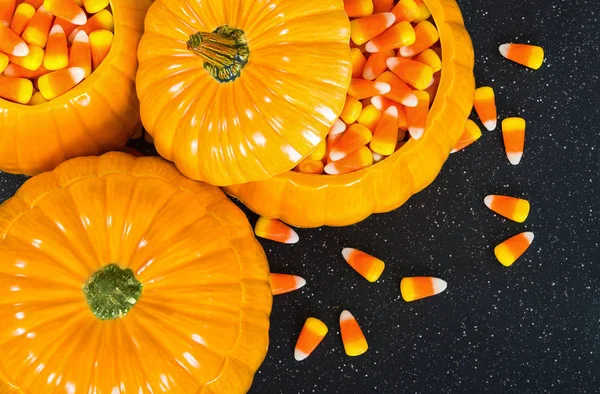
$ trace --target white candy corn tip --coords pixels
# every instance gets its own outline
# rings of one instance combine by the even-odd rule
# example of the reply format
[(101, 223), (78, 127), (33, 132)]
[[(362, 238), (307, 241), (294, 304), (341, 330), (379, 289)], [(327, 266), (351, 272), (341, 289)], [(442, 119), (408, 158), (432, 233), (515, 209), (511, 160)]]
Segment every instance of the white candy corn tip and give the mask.
[(337, 119), (331, 128), (329, 134), (332, 135), (340, 134), (346, 130), (346, 124), (342, 121), (339, 119)]
[(373, 68), (365, 68), (363, 71), (363, 79), (368, 80), (374, 80), (376, 77), (372, 69)]
[(49, 35), (53, 35), (62, 33), (63, 34), (64, 34), (64, 30), (62, 26), (57, 24), (55, 25), (54, 25), (50, 31)]
[(432, 285), (434, 293), (434, 295), (440, 294), (442, 292), (446, 290), (447, 286), (447, 282), (441, 279), (437, 278), (431, 278)]
[(287, 244), (294, 244), (298, 242), (299, 241), (299, 237), (297, 233), (292, 229), (290, 227), (290, 235), (286, 241), (284, 242)]
[(409, 57), (414, 55), (414, 51), (411, 48), (407, 47), (401, 47), (398, 53), (403, 57)]
[(402, 104), (408, 107), (416, 107), (418, 104), (418, 99), (416, 95), (412, 93), (411, 93), (402, 100)]
[(411, 137), (416, 140), (420, 139), (424, 133), (424, 128), (409, 127), (409, 132)]
[(12, 55), (18, 57), (25, 57), (25, 56), (29, 55), (29, 50), (28, 46), (24, 43), (20, 42), (13, 48)]
[(392, 105), (393, 106), (388, 107), (384, 113), (385, 114), (389, 116), (396, 117), (396, 119), (399, 115), (398, 110), (396, 106)]
[(74, 42), (78, 42), (89, 43), (89, 37), (85, 31), (83, 29), (76, 34), (74, 38)]
[(511, 44), (503, 44), (499, 46), (499, 51), (502, 56), (506, 58), (508, 57), (508, 54)]
[(301, 361), (307, 358), (309, 355), (298, 349), (295, 349), (294, 352), (294, 357), (296, 361)]
[(77, 67), (73, 67), (68, 69), (68, 71), (73, 81), (77, 84), (82, 81), (85, 77), (85, 71), (83, 68)]
[(385, 19), (386, 28), (388, 28), (393, 25), (396, 20), (396, 19), (395, 15), (391, 12), (383, 12), (385, 13), (381, 13), (384, 15)]
[[(381, 110), (383, 106), (383, 101), (381, 96), (375, 96), (371, 98), (371, 103), (377, 110)], [(415, 97), (416, 99), (416, 96)]]
[(350, 257), (356, 249), (352, 248), (343, 248), (342, 253), (343, 258), (347, 261), (348, 261)]
[(4, 75), (7, 77), (13, 77), (17, 75), (17, 73), (15, 69), (13, 64), (9, 64), (4, 71)]
[(391, 57), (386, 60), (386, 64), (388, 68), (392, 69), (398, 66), (400, 62), (397, 58), (393, 57)]
[(494, 195), (489, 195), (484, 198), (484, 203), (487, 207), (491, 209), (491, 205), (492, 205), (494, 199)]
[(391, 87), (388, 83), (382, 82), (375, 82), (375, 86), (374, 84), (375, 89), (380, 93), (378, 94), (386, 94), (390, 92), (391, 91)]
[(340, 317), (340, 323), (344, 322), (345, 321), (351, 320), (353, 319), (353, 315), (347, 310), (345, 310), (341, 312)]
[(369, 41), (365, 46), (365, 50), (370, 53), (376, 53), (380, 51), (377, 45), (375, 44), (371, 41)]
[(527, 240), (530, 245), (531, 245), (534, 239), (534, 233), (532, 232), (524, 232), (523, 234)]
[(71, 20), (70, 21), (72, 24), (81, 26), (86, 24), (87, 20), (87, 16), (86, 16), (85, 12), (82, 11), (75, 17)]
[(507, 155), (509, 162), (513, 165), (518, 165), (520, 162), (522, 158), (523, 154), (522, 152), (508, 152)]
[(329, 158), (333, 161), (337, 161), (345, 157), (347, 155), (344, 153), (336, 150), (332, 150), (329, 155)]
[(375, 163), (379, 162), (384, 159), (384, 156), (372, 151), (371, 153), (372, 153), (373, 160)]
[(331, 175), (338, 175), (339, 173), (338, 169), (336, 168), (335, 163), (328, 163), (324, 168), (324, 172)]
[(493, 120), (488, 120), (484, 122), (483, 121), (484, 126), (488, 131), (492, 131), (496, 129), (497, 125), (497, 120), (495, 119)]
[(299, 276), (295, 276), (296, 289), (299, 289), (306, 285), (306, 283), (307, 283), (305, 279)]

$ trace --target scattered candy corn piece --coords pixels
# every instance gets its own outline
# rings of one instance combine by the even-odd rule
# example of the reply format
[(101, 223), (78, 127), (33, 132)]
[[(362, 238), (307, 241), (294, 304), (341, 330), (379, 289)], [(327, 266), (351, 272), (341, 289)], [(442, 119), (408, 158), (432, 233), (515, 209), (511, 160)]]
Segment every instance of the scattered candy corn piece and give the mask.
[(286, 274), (272, 273), (270, 275), (270, 283), (273, 296), (274, 295), (278, 295), (290, 292), (297, 290), (301, 288), (306, 284), (306, 280), (299, 276)]
[(495, 247), (494, 254), (500, 263), (505, 266), (511, 266), (529, 247), (532, 243), (535, 235), (531, 232), (523, 232), (506, 240)]
[(106, 8), (109, 4), (109, 0), (83, 0), (83, 5), (84, 5), (87, 12), (91, 14), (94, 14)]
[(351, 40), (357, 45), (361, 45), (365, 43), (380, 34), (394, 24), (395, 18), (394, 13), (389, 12), (366, 16), (361, 18), (355, 19), (350, 22), (351, 32)]
[(374, 5), (372, 0), (344, 0), (344, 6), (346, 14), (350, 17), (362, 17), (367, 16), (373, 14), (374, 9)]
[(381, 52), (375, 53), (369, 56), (369, 58), (364, 65), (363, 72), (361, 76), (366, 80), (374, 80), (384, 72), (387, 68), (386, 60), (390, 57), (394, 56), (394, 51), (390, 49), (391, 50), (385, 50)]
[(502, 122), (502, 133), (506, 152), (509, 162), (514, 165), (518, 165), (520, 162), (524, 151), (524, 147), (526, 123), (524, 119), (516, 117), (504, 119)]
[(16, 10), (11, 22), (10, 27), (17, 35), (21, 35), (26, 27), (29, 23), (35, 14), (36, 10), (33, 6), (27, 3), (22, 3), (17, 6)]
[(421, 63), (429, 65), (433, 70), (434, 74), (435, 73), (441, 70), (442, 66), (441, 60), (439, 56), (436, 52), (431, 49), (427, 49), (422, 52), (417, 56), (413, 59)]
[(24, 78), (8, 77), (0, 75), (0, 97), (9, 100), (22, 104), (26, 104), (30, 101), (33, 94), (33, 85), (31, 81)]
[(521, 223), (527, 219), (530, 209), (530, 203), (526, 200), (509, 196), (495, 195), (489, 195), (484, 198), (485, 205), (491, 210), (498, 214), (516, 222)]
[(0, 51), (6, 54), (21, 57), (29, 55), (29, 50), (27, 44), (13, 31), (8, 27), (0, 23)]
[(368, 167), (373, 164), (373, 160), (371, 152), (369, 148), (363, 146), (338, 161), (333, 161), (327, 164), (324, 169), (325, 173), (332, 175), (340, 175), (356, 171)]
[(375, 131), (381, 116), (381, 112), (375, 106), (371, 104), (363, 108), (363, 109), (357, 120), (358, 123), (363, 125), (370, 129), (372, 133)]
[(23, 40), (29, 44), (44, 48), (46, 45), (48, 37), (52, 24), (54, 18), (53, 15), (48, 12), (42, 4), (37, 10), (30, 22), (25, 29), (22, 35)]
[(40, 92), (35, 92), (32, 97), (28, 104), (32, 106), (42, 104), (49, 101), (45, 99)]
[(85, 31), (80, 31), (76, 36), (71, 47), (68, 66), (71, 67), (77, 67), (82, 68), (85, 72), (85, 77), (89, 76), (92, 71), (92, 62), (91, 51), (90, 47), (89, 38)]
[(400, 0), (394, 7), (391, 12), (395, 15), (397, 21), (404, 21), (411, 22), (418, 18), (420, 14), (419, 6), (417, 4), (414, 0)]
[(44, 66), (49, 70), (57, 70), (65, 68), (69, 65), (69, 55), (66, 35), (61, 25), (54, 25), (50, 32), (46, 48), (46, 54), (43, 61)]
[(391, 71), (402, 80), (420, 90), (426, 89), (430, 84), (433, 77), (433, 69), (427, 65), (416, 61), (399, 57), (392, 57), (387, 59), (386, 64)]
[(82, 68), (72, 67), (48, 73), (39, 77), (38, 81), (39, 91), (47, 100), (51, 100), (63, 94), (73, 88), (83, 80), (85, 76), (85, 72)]
[(390, 92), (391, 88), (389, 84), (382, 82), (363, 80), (365, 79), (352, 78), (348, 91), (348, 95), (360, 100), (370, 97), (378, 95), (382, 95)]
[(345, 351), (348, 356), (358, 356), (364, 354), (368, 349), (368, 344), (364, 335), (355, 317), (348, 311), (344, 310), (340, 316), (340, 331)]
[(386, 156), (393, 154), (396, 148), (398, 137), (398, 108), (390, 105), (383, 114), (370, 143), (370, 147), (372, 151), (381, 155)]
[(373, 0), (373, 4), (374, 8), (373, 13), (377, 13), (388, 12), (392, 10), (393, 6), (394, 0)]
[(382, 273), (385, 267), (385, 263), (381, 260), (375, 257), (356, 249), (350, 248), (343, 248), (342, 254), (347, 263), (362, 276), (370, 282), (374, 282), (378, 280)]
[(323, 173), (324, 168), (324, 164), (322, 160), (305, 159), (299, 163), (294, 169), (298, 172), (309, 174), (319, 174)]
[(353, 124), (342, 136), (332, 148), (329, 154), (329, 158), (333, 161), (337, 161), (342, 159), (358, 149), (364, 146), (370, 142), (372, 138), (372, 134), (370, 130), (364, 126), (359, 124)]
[(307, 358), (321, 342), (329, 330), (326, 325), (320, 320), (312, 317), (309, 317), (305, 322), (297, 341), (294, 352), (294, 357), (297, 361), (301, 361)]
[(408, 126), (408, 130), (412, 138), (416, 139), (420, 139), (424, 133), (425, 127), (429, 106), (429, 96), (427, 92), (418, 90), (413, 93), (417, 96), (418, 102), (417, 106), (413, 108), (409, 107), (406, 107), (406, 115)]
[(365, 44), (366, 51), (371, 53), (380, 52), (389, 49), (404, 47), (414, 44), (416, 38), (415, 31), (410, 23), (406, 21), (401, 21), (386, 30)]
[(360, 114), (362, 110), (362, 105), (360, 101), (355, 98), (351, 96), (347, 96), (345, 104), (343, 109), (339, 117), (347, 124), (351, 124), (355, 122)]
[(61, 18), (73, 24), (78, 25), (84, 25), (87, 21), (87, 17), (84, 11), (72, 0), (44, 0), (44, 7), (53, 15)]
[(363, 69), (365, 65), (367, 60), (362, 52), (359, 48), (351, 48), (351, 55), (352, 73), (352, 77), (360, 78), (363, 74)]
[(99, 66), (108, 54), (112, 45), (113, 37), (113, 32), (106, 30), (97, 30), (90, 33), (89, 38), (91, 50), (92, 58), (92, 64), (94, 70)]
[(474, 101), (474, 106), (480, 120), (487, 130), (492, 131), (497, 127), (497, 112), (494, 92), (491, 87), (480, 87), (475, 90)]
[(524, 44), (516, 44), (511, 43), (500, 45), (499, 50), (502, 56), (514, 62), (536, 70), (542, 66), (544, 59), (544, 53), (543, 48), (534, 45)]
[(388, 98), (398, 103), (400, 103), (408, 107), (415, 107), (418, 103), (418, 99), (411, 88), (393, 73), (390, 71), (386, 71), (377, 77), (376, 81), (387, 83), (390, 87), (390, 91), (384, 94), (384, 97)]
[(4, 71), (7, 67), (9, 63), (9, 57), (5, 54), (0, 52), (0, 73), (4, 72)]
[(405, 57), (415, 56), (416, 55), (431, 47), (435, 43), (439, 40), (439, 34), (435, 26), (428, 21), (424, 20), (414, 27), (415, 36), (415, 40), (412, 45), (401, 47), (399, 51), (400, 56)]
[(456, 146), (450, 153), (454, 153), (463, 149), (479, 139), (482, 135), (481, 131), (479, 127), (476, 123), (469, 119), (468, 119), (465, 125), (465, 129)]
[(271, 219), (260, 216), (255, 226), (255, 232), (256, 236), (267, 239), (282, 243), (291, 244), (297, 243), (299, 240), (298, 234), (291, 228), (282, 222), (276, 219)]
[(447, 287), (447, 283), (441, 279), (433, 277), (406, 277), (401, 280), (400, 287), (402, 297), (404, 301), (409, 302), (437, 295), (444, 291)]

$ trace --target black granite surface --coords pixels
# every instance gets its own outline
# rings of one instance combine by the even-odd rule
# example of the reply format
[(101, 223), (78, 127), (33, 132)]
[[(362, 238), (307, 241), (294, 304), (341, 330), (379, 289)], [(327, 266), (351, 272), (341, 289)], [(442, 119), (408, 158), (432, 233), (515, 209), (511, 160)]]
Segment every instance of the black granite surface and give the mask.
[[(300, 243), (290, 246), (262, 240), (273, 271), (302, 275), (309, 283), (300, 291), (275, 297), (273, 306), (270, 349), (266, 359), (255, 379), (251, 393), (600, 393), (600, 209), (599, 82), (600, 2), (596, 0), (504, 0), (459, 0), (476, 49), (476, 77), (479, 84), (495, 87), (500, 118), (522, 115), (528, 122), (525, 153), (521, 165), (512, 167), (505, 158), (500, 131), (486, 132), (476, 144), (451, 156), (435, 183), (395, 212), (374, 216), (353, 227), (299, 230)], [(440, 296), (408, 304), (399, 296), (399, 281), (403, 276), (435, 275), (448, 281), (448, 290)], [(507, 221), (489, 211), (483, 204), (483, 196), (494, 193), (528, 198), (532, 205), (530, 217), (523, 225)], [(303, 363), (293, 360), (293, 347), (304, 320), (311, 315), (324, 320), (330, 330), (320, 347)], [(530, 70), (502, 59), (496, 47), (505, 42), (529, 42), (544, 46), (547, 61), (539, 71)], [(367, 353), (354, 359), (345, 355), (339, 334), (338, 317), (343, 308), (351, 311), (360, 323), (370, 345)], [(341, 257), (341, 248), (349, 246), (374, 254), (387, 263), (380, 281), (370, 284), (351, 269)], [(493, 246), (520, 231), (534, 231), (534, 245), (512, 267), (503, 267), (494, 259)], [(0, 173), (0, 201), (9, 198), (25, 178)], [(253, 223), (257, 216), (248, 214)]]

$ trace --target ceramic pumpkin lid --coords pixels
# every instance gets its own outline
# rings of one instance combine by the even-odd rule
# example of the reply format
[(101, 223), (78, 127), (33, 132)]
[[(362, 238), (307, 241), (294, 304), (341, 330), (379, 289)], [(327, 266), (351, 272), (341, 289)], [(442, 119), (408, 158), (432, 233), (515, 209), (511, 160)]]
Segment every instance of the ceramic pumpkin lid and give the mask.
[(249, 389), (252, 379), (267, 351), (269, 320), (272, 299), (269, 285), (267, 260), (244, 215), (218, 188), (186, 179), (170, 164), (158, 158), (135, 158), (121, 153), (111, 153), (103, 156), (73, 159), (59, 166), (55, 171), (37, 176), (26, 182), (14, 197), (0, 206), (0, 352), (0, 393), (113, 393), (117, 392), (188, 393), (240, 393)]
[(349, 21), (340, 0), (158, 0), (151, 6), (145, 22), (145, 32), (137, 52), (140, 65), (137, 77), (137, 88), (143, 124), (153, 137), (158, 152), (176, 165), (183, 174), (191, 178), (222, 186), (265, 179), (290, 170), (320, 143), (342, 110), (351, 75), (349, 39)]

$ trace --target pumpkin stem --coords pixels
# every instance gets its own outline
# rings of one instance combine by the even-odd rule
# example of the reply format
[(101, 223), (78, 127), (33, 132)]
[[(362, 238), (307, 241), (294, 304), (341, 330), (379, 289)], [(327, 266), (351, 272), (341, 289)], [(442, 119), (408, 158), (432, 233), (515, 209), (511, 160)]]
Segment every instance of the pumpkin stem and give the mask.
[(240, 76), (242, 70), (247, 63), (250, 52), (247, 43), (244, 33), (242, 30), (223, 25), (219, 27), (212, 33), (204, 32), (199, 32), (192, 34), (187, 42), (187, 48), (195, 54), (199, 56), (204, 62), (203, 66), (215, 79), (221, 83), (232, 82)]
[(136, 279), (132, 270), (128, 268), (124, 270), (115, 264), (109, 264), (94, 273), (84, 286), (84, 293), (89, 306), (94, 315), (101, 320), (111, 320), (125, 316), (129, 311), (137, 302), (141, 294), (142, 284)]

